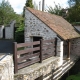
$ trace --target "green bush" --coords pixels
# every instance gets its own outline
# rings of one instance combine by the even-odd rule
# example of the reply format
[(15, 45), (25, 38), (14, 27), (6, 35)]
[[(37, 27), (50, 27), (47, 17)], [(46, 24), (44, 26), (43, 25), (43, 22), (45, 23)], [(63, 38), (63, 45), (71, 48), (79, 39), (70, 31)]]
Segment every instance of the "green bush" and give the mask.
[(77, 73), (79, 74), (69, 76), (69, 77), (65, 79), (67, 80), (80, 80), (80, 73)]
[(73, 22), (72, 25), (80, 26), (80, 22)]
[(19, 43), (23, 43), (24, 41), (24, 24), (22, 22), (15, 32), (15, 41)]

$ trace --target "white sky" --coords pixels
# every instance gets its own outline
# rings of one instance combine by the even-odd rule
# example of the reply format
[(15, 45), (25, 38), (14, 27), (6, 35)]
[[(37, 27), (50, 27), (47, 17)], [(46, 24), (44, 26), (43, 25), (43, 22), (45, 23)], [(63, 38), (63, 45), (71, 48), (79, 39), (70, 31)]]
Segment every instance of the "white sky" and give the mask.
[[(8, 0), (13, 8), (15, 12), (20, 14), (21, 13), (22, 13), (24, 5), (25, 5), (26, 1), (27, 0)], [(69, 5), (67, 5), (67, 0), (45, 0), (45, 6), (50, 6), (54, 7), (54, 1), (57, 5), (58, 3), (64, 8), (65, 8)], [(35, 1), (38, 6), (40, 1), (42, 2), (42, 0), (33, 0), (33, 4), (34, 2)], [(2, 0), (0, 0), (1, 3)], [(6, 0), (6, 1), (7, 1), (7, 0)]]

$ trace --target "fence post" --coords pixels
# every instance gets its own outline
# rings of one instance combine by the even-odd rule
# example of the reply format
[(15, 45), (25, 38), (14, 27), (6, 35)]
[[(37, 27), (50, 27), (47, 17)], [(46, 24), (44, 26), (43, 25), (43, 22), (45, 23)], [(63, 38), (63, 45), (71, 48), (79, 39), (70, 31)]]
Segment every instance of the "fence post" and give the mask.
[(14, 73), (17, 73), (18, 72), (18, 68), (17, 59), (17, 42), (14, 42), (14, 51), (13, 55), (14, 61)]
[(40, 63), (42, 63), (42, 44), (43, 40), (41, 38), (40, 43)]
[(68, 41), (68, 51), (67, 58), (70, 59), (70, 45), (71, 47), (70, 43), (71, 44), (69, 39)]
[(55, 38), (55, 55), (53, 56), (57, 56), (57, 38)]

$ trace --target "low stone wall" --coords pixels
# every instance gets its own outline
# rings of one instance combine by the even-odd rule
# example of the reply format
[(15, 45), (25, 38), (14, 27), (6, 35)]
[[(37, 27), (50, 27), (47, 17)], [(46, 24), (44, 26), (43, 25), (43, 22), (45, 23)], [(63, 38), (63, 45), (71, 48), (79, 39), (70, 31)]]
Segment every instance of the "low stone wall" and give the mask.
[[(15, 74), (15, 76), (14, 80), (34, 80), (43, 75), (43, 77), (50, 73), (50, 71), (51, 73), (53, 69), (54, 70), (58, 68), (59, 66), (60, 68), (59, 61), (60, 63), (60, 58), (58, 57), (52, 57), (50, 58), (49, 58), (45, 60), (41, 63), (36, 63), (23, 69), (18, 70), (18, 72), (19, 73)], [(44, 78), (44, 80), (45, 80), (45, 79)]]
[[(0, 80), (14, 80), (14, 72), (13, 63), (13, 59), (12, 55), (7, 55), (7, 56), (3, 58), (0, 62)], [(0, 58), (6, 55), (4, 54), (0, 54)]]

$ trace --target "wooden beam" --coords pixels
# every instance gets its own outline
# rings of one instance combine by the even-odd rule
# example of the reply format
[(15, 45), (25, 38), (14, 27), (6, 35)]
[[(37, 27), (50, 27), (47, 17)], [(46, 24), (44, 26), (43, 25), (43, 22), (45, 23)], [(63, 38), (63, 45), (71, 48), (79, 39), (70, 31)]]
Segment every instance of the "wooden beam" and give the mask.
[(40, 43), (40, 63), (42, 63), (42, 50), (43, 40), (41, 38)]
[(55, 38), (55, 55), (53, 56), (57, 56), (57, 38)]
[(17, 73), (18, 72), (18, 68), (17, 64), (18, 66), (17, 61), (17, 42), (14, 42), (14, 52), (13, 56), (14, 60), (14, 73)]
[(69, 39), (68, 42), (68, 51), (67, 58), (70, 59), (70, 45), (71, 43)]

